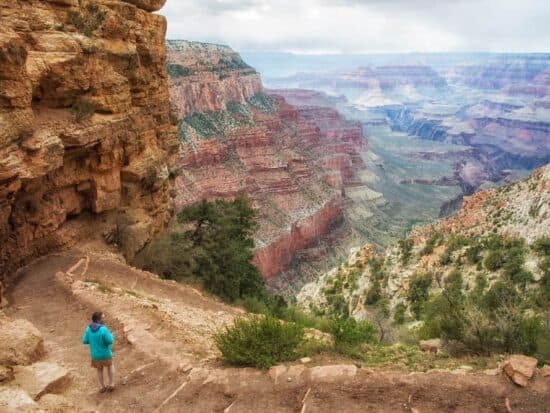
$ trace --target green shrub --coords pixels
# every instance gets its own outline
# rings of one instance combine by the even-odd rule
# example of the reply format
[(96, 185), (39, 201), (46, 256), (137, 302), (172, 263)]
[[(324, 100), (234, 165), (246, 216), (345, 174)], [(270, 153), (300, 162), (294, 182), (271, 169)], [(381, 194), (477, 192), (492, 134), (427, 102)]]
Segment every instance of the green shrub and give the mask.
[(325, 297), (328, 305), (330, 309), (329, 313), (337, 317), (348, 317), (348, 304), (345, 298), (342, 293), (335, 293), (333, 294), (326, 294)]
[(246, 109), (245, 106), (240, 103), (236, 101), (228, 101), (226, 105), (226, 110), (230, 113), (234, 115), (246, 116), (250, 116)]
[(369, 266), (371, 274), (372, 277), (377, 280), (380, 280), (384, 278), (384, 272), (383, 268), (384, 264), (384, 260), (383, 257), (372, 257), (367, 261), (367, 265)]
[(192, 114), (187, 116), (184, 120), (189, 126), (195, 130), (201, 135), (207, 137), (211, 137), (215, 135), (220, 134), (221, 132), (215, 122), (210, 118), (209, 114), (197, 112), (193, 112)]
[(487, 256), (484, 261), (484, 265), (487, 270), (491, 271), (495, 271), (499, 269), (503, 266), (504, 262), (504, 255), (502, 251), (503, 250), (491, 250)]
[(409, 303), (411, 310), (415, 315), (418, 320), (422, 314), (423, 307), (429, 296), (429, 289), (432, 284), (432, 275), (428, 273), (426, 274), (415, 274), (412, 278), (410, 282), (409, 288), (407, 292), (407, 299)]
[(401, 303), (396, 306), (396, 307), (394, 311), (393, 319), (395, 324), (400, 325), (404, 324), (406, 318), (405, 315), (406, 311), (406, 307), (405, 304)]
[(466, 254), (465, 254), (467, 261), (471, 264), (479, 264), (481, 261), (481, 254), (483, 250), (483, 246), (479, 243), (475, 243), (475, 244), (471, 246), (466, 250)]
[(353, 318), (335, 318), (332, 322), (330, 330), (335, 342), (336, 347), (357, 346), (364, 343), (373, 342), (376, 336), (376, 330), (372, 324), (367, 321), (358, 321)]
[(441, 238), (440, 234), (436, 232), (437, 233), (434, 233), (427, 239), (425, 244), (423, 248), (420, 253), (423, 256), (431, 254), (436, 246), (437, 246)]
[(400, 249), (401, 259), (401, 264), (406, 265), (409, 261), (412, 255), (412, 253), (413, 243), (411, 239), (407, 238), (405, 239), (399, 240), (398, 244)]
[(94, 103), (88, 100), (80, 100), (72, 105), (71, 110), (73, 114), (75, 121), (79, 123), (85, 120), (90, 118), (95, 112), (96, 107)]
[(550, 237), (548, 236), (543, 236), (534, 241), (536, 242), (532, 244), (531, 248), (538, 254), (542, 256), (550, 257)]
[(439, 264), (442, 265), (448, 265), (452, 263), (452, 257), (448, 250), (446, 250), (440, 255), (439, 260)]
[(266, 94), (261, 92), (254, 95), (247, 100), (250, 105), (263, 112), (267, 114), (270, 114), (274, 112), (276, 108), (276, 102)]
[(301, 309), (293, 305), (290, 305), (285, 308), (279, 313), (278, 317), (286, 321), (293, 322), (305, 328), (314, 328), (324, 332), (330, 332), (330, 326), (331, 320), (325, 317), (314, 315), (314, 314), (305, 312)]
[(179, 64), (167, 63), (166, 66), (167, 72), (170, 77), (175, 78), (189, 76), (191, 73), (190, 69), (183, 66)]
[(365, 302), (368, 305), (373, 305), (377, 303), (380, 300), (381, 296), (381, 288), (379, 280), (375, 280), (372, 284), (367, 294)]
[(254, 314), (269, 314), (270, 310), (268, 306), (265, 301), (257, 297), (253, 296), (248, 296), (236, 303), (242, 305), (245, 309), (247, 311)]
[(215, 342), (222, 355), (222, 359), (227, 363), (238, 366), (248, 366), (260, 368), (268, 368), (278, 363), (293, 360), (298, 357), (297, 349), (303, 339), (304, 332), (303, 328), (293, 323), (284, 323), (270, 315), (255, 319), (237, 319), (234, 324), (215, 336)]

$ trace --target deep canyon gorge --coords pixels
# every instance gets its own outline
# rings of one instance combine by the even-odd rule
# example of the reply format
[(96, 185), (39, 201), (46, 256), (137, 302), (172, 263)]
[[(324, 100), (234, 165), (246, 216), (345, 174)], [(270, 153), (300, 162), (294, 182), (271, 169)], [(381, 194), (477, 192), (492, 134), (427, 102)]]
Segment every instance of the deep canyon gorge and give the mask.
[[(469, 56), (441, 56), (434, 67), (424, 64), (389, 64), (346, 71), (325, 72), (318, 64), (315, 72), (276, 77), (271, 66), (263, 65), (262, 55), (246, 54), (266, 70), (269, 89), (264, 87), (259, 73), (235, 52), (224, 46), (182, 41), (168, 41), (168, 67), (173, 105), (177, 108), (181, 146), (176, 202), (179, 208), (204, 199), (230, 198), (243, 193), (249, 194), (260, 212), (255, 263), (274, 289), (292, 291), (342, 259), (350, 248), (368, 241), (382, 247), (403, 236), (414, 224), (425, 223), (454, 212), (460, 205), (462, 197), (482, 188), (519, 177), (548, 162), (550, 154), (548, 110), (544, 81), (549, 59), (547, 55), (491, 56), (466, 65)], [(296, 71), (294, 63), (286, 66), (287, 72)]]
[[(167, 38), (166, 0), (0, 0), (0, 412), (268, 412), (403, 411), (544, 411), (550, 400), (550, 53), (504, 53), (312, 54), (238, 51), (227, 45)], [(102, 311), (115, 336), (116, 390), (98, 386), (79, 336), (93, 312)], [(181, 276), (154, 270), (151, 255), (157, 252), (192, 270)], [(199, 7), (234, 10), (237, 2), (196, 2)], [(207, 283), (226, 283), (235, 295), (223, 295)], [(248, 199), (240, 209), (226, 207), (243, 194)], [(195, 269), (215, 261), (208, 278)], [(240, 348), (224, 347), (226, 338), (242, 340)], [(204, 206), (199, 219), (179, 216)], [(235, 239), (238, 247), (217, 251)]]

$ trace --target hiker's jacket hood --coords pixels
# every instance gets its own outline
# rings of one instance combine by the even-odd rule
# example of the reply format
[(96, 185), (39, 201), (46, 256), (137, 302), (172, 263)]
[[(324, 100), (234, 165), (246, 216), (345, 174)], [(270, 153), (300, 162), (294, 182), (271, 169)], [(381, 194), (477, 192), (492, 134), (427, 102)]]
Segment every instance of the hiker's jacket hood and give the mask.
[(111, 347), (114, 341), (114, 337), (107, 327), (98, 323), (91, 323), (86, 329), (82, 338), (82, 343), (89, 346), (92, 360), (104, 360), (112, 357), (112, 352)]

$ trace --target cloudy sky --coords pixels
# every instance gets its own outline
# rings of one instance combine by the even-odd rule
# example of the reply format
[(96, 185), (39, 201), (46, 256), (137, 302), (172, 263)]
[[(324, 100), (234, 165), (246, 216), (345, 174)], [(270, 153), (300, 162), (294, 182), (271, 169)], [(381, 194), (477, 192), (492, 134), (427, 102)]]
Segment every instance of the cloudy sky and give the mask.
[(166, 6), (160, 11), (168, 18), (168, 38), (195, 40), (228, 44), (240, 51), (286, 51), (308, 53), (411, 52), (470, 51), (550, 51), (550, 0), (168, 0)]

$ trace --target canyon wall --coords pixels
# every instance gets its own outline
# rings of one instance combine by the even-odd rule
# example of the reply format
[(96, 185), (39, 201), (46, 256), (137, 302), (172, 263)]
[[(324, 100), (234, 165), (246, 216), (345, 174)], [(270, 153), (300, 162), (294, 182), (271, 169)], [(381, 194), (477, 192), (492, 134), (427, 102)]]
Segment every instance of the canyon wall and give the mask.
[(167, 69), (171, 82), (172, 101), (177, 109), (178, 116), (182, 118), (194, 112), (212, 112), (225, 110), (226, 103), (232, 101), (242, 102), (262, 90), (260, 75), (252, 68), (245, 63), (237, 53), (227, 46), (177, 40), (169, 40), (167, 43), (168, 55)]
[(357, 182), (356, 172), (363, 166), (358, 152), (365, 144), (361, 124), (346, 122), (335, 109), (319, 106), (297, 107), (290, 105), (278, 91), (267, 92), (263, 89), (259, 75), (241, 60), (240, 56), (227, 47), (184, 41), (168, 41), (171, 98), (179, 117), (178, 133), (181, 143), (179, 159), (179, 175), (176, 180), (176, 206), (182, 208), (203, 199), (230, 199), (240, 194), (248, 194), (259, 212), (259, 229), (257, 233), (255, 262), (264, 277), (269, 280), (290, 269), (294, 257), (308, 255), (307, 250), (316, 248), (322, 256), (322, 246), (331, 236), (331, 230), (343, 224), (343, 187)]
[[(494, 57), (490, 60), (474, 64), (469, 64), (459, 65), (450, 70), (447, 76), (451, 81), (469, 86), (475, 88), (492, 90), (521, 88), (530, 83), (541, 85), (542, 78), (538, 76), (548, 69), (548, 65), (550, 60), (550, 55), (541, 53), (539, 54), (506, 54)], [(537, 96), (536, 90), (532, 90), (533, 94)]]
[(171, 118), (165, 64), (166, 51), (164, 42), (166, 20), (153, 12), (161, 8), (165, 0), (140, 0), (93, 2), (71, 0), (31, 1), (2, 3), (0, 37), (0, 241), (0, 273), (4, 277), (27, 260), (71, 243), (84, 236), (103, 236), (109, 241), (118, 243), (130, 258), (168, 221), (171, 214), (172, 161), (177, 150), (175, 122)]

